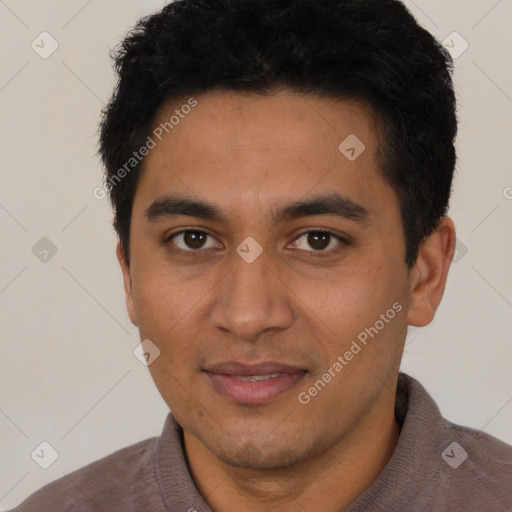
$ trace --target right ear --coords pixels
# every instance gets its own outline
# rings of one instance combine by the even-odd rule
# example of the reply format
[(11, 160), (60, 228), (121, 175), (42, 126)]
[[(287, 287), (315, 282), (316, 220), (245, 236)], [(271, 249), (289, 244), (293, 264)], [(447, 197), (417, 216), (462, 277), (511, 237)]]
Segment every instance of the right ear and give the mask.
[(138, 326), (138, 321), (132, 295), (132, 282), (130, 268), (126, 261), (125, 255), (121, 243), (118, 239), (116, 250), (116, 254), (122, 271), (124, 284), (125, 295), (126, 305), (130, 320), (136, 326)]

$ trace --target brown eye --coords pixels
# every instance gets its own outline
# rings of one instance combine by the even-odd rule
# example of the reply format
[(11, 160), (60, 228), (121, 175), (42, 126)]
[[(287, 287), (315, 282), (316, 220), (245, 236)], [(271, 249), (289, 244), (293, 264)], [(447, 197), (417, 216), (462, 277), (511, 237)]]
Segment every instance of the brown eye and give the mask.
[(183, 239), (184, 243), (189, 247), (195, 249), (200, 249), (203, 245), (206, 239), (206, 237), (204, 233), (192, 231), (189, 231), (184, 234)]
[(327, 249), (331, 249), (343, 244), (345, 241), (335, 234), (328, 231), (316, 230), (306, 232), (299, 236), (295, 241), (295, 246), (300, 249), (310, 252), (328, 252)]
[(322, 232), (310, 232), (308, 235), (308, 242), (311, 247), (317, 250), (324, 250), (329, 244), (331, 238), (330, 234)]
[(203, 231), (193, 230), (184, 230), (173, 234), (168, 241), (180, 249), (180, 250), (188, 252), (193, 252), (208, 248), (215, 247), (216, 243), (210, 243), (210, 245), (205, 245), (209, 236), (213, 241), (214, 239), (209, 234)]

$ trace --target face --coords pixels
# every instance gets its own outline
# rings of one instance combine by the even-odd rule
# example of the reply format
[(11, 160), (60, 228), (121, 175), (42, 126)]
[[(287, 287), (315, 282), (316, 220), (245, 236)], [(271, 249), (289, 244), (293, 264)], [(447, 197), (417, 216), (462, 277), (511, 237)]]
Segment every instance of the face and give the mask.
[[(221, 461), (240, 467), (277, 468), (304, 461), (355, 435), (360, 425), (395, 401), (392, 391), (402, 352), (413, 283), (404, 261), (405, 245), (397, 196), (381, 175), (375, 158), (379, 136), (370, 110), (361, 103), (317, 98), (285, 92), (265, 96), (215, 92), (195, 97), (197, 105), (157, 142), (146, 158), (134, 200), (130, 239), (130, 267), (119, 254), (124, 274), (128, 308), (132, 322), (139, 327), (141, 340), (150, 339), (161, 353), (149, 366), (154, 383), (189, 438), (197, 441)], [(169, 119), (179, 104), (162, 109), (156, 125)]]

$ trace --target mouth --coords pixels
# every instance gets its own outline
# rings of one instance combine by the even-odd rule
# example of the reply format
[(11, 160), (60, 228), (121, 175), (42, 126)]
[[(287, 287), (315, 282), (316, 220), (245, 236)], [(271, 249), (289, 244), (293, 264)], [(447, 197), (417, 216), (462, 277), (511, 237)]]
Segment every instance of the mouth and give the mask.
[(245, 376), (239, 376), (233, 375), (232, 377), (240, 381), (245, 382), (255, 382), (264, 381), (280, 377), (283, 374), (276, 373), (275, 374), (265, 375), (258, 375), (243, 377)]
[(298, 386), (308, 372), (296, 366), (272, 362), (268, 362), (250, 365), (236, 362), (225, 362), (210, 366), (203, 371), (208, 378), (210, 384), (215, 392), (224, 398), (239, 404), (264, 404), (274, 400)]

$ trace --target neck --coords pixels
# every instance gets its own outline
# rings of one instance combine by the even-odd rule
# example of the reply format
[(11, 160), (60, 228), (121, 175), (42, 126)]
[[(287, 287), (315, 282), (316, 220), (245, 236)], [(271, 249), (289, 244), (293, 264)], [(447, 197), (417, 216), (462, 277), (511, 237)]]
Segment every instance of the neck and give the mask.
[(383, 407), (370, 411), (353, 432), (324, 453), (303, 463), (290, 467), (266, 471), (229, 466), (220, 461), (195, 437), (184, 430), (185, 450), (192, 476), (201, 494), (215, 512), (233, 512), (246, 511), (291, 512), (299, 509), (338, 512), (348, 506), (375, 481), (391, 457), (398, 441), (400, 429), (394, 417), (394, 397)]

